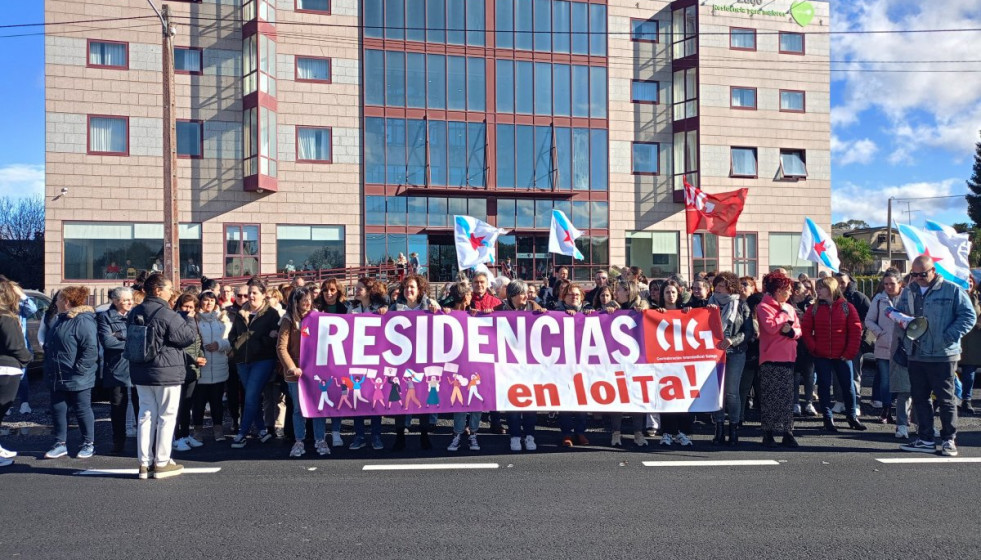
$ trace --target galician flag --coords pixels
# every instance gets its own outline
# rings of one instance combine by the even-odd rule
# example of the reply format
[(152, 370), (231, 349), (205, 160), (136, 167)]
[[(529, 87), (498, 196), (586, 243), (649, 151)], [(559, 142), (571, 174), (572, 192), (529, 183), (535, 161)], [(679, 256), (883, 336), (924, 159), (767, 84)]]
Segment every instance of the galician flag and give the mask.
[(823, 265), (835, 272), (839, 272), (840, 262), (836, 245), (828, 234), (810, 218), (805, 218), (805, 222), (803, 227), (799, 251), (799, 258)]
[(495, 250), (497, 237), (508, 232), (469, 216), (459, 216), (454, 216), (454, 230), (456, 250), (458, 259), (458, 266), (460, 270), (468, 269), (482, 263), (493, 263), (495, 259)]
[(575, 244), (575, 240), (582, 236), (582, 233), (573, 226), (565, 214), (559, 210), (552, 210), (551, 227), (549, 241), (549, 252), (573, 257), (578, 260), (584, 260), (584, 257)]
[(911, 261), (922, 255), (929, 256), (933, 260), (936, 270), (944, 279), (956, 284), (965, 289), (969, 289), (970, 268), (968, 264), (968, 256), (972, 247), (967, 234), (959, 234), (951, 227), (928, 220), (925, 230), (908, 225), (896, 224), (908, 256)]

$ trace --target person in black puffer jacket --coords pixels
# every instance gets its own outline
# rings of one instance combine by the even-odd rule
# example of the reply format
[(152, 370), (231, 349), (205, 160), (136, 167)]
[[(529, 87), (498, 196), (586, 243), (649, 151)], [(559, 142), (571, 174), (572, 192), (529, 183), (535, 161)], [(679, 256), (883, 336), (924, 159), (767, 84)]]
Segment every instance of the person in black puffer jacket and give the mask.
[(103, 349), (102, 386), (111, 389), (110, 404), (110, 417), (113, 435), (113, 454), (119, 454), (123, 452), (126, 439), (126, 417), (131, 395), (134, 408), (134, 413), (138, 413), (138, 398), (130, 380), (129, 363), (123, 356), (126, 339), (126, 318), (133, 305), (133, 289), (126, 287), (121, 287), (113, 290), (111, 294), (112, 303), (109, 309), (97, 315), (99, 341)]
[[(20, 383), (22, 371), (32, 360), (33, 354), (28, 348), (21, 328), (19, 312), (20, 306), (20, 297), (13, 282), (0, 278), (0, 424), (13, 403)], [(12, 458), (16, 456), (16, 452), (7, 450), (0, 446), (0, 467), (12, 465)]]
[[(147, 479), (149, 468), (153, 466), (153, 477), (158, 479), (179, 475), (183, 470), (182, 466), (174, 463), (171, 459), (173, 439), (181, 393), (181, 388), (186, 376), (186, 358), (184, 349), (195, 342), (198, 332), (192, 319), (171, 309), (169, 305), (174, 289), (173, 283), (158, 272), (147, 277), (143, 287), (147, 298), (129, 313), (128, 325), (146, 324), (153, 333), (158, 350), (152, 361), (145, 363), (130, 362), (130, 377), (138, 392), (140, 404), (137, 439), (140, 466), (138, 478)], [(156, 442), (155, 450), (151, 453), (150, 447), (155, 438)]]

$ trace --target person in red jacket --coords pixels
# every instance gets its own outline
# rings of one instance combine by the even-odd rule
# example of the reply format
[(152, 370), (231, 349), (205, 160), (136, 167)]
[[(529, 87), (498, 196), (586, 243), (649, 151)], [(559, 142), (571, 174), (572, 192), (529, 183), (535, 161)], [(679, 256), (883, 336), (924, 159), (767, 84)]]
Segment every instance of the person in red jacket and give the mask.
[(823, 414), (825, 430), (832, 433), (838, 432), (833, 420), (831, 394), (832, 376), (836, 377), (842, 388), (848, 423), (851, 428), (862, 431), (866, 429), (855, 414), (857, 398), (853, 382), (852, 361), (859, 351), (862, 337), (862, 319), (855, 307), (844, 298), (836, 279), (828, 277), (817, 280), (816, 288), (818, 300), (803, 313), (802, 322), (803, 340), (810, 353), (814, 356), (820, 404)]
[(490, 280), (488, 276), (485, 272), (477, 272), (473, 279), (473, 287), (471, 303), (468, 309), (487, 313), (493, 311), (495, 307), (501, 305), (502, 301), (491, 293), (489, 289), (490, 285)]

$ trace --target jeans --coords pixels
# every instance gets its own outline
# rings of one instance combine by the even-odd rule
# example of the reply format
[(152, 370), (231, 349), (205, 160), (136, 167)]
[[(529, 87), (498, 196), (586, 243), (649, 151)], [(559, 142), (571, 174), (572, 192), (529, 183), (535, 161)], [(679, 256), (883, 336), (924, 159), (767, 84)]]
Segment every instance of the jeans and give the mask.
[(273, 372), (274, 360), (270, 359), (251, 363), (237, 363), (238, 374), (244, 388), (245, 394), (241, 424), (238, 435), (244, 437), (254, 425), (258, 432), (263, 430), (264, 426), (260, 414), (262, 394)]
[(537, 413), (533, 412), (518, 413), (516, 412), (507, 413), (507, 422), (511, 437), (519, 437), (534, 436), (537, 420)]
[(831, 396), (832, 378), (837, 379), (842, 391), (842, 398), (845, 405), (845, 416), (852, 416), (857, 405), (852, 378), (852, 372), (849, 362), (839, 359), (815, 358), (815, 368), (817, 372), (817, 379), (820, 407), (824, 418), (831, 418), (833, 406)]
[(575, 433), (580, 435), (584, 435), (587, 427), (587, 417), (586, 413), (578, 412), (560, 412), (558, 415), (558, 421), (562, 436), (569, 436)]
[[(477, 411), (473, 412), (459, 412), (453, 413), (453, 431), (454, 435), (458, 435), (464, 433), (465, 426), (469, 425), (471, 435), (476, 435), (477, 431), (478, 431), (481, 417), (481, 412)], [(467, 419), (469, 413), (469, 423)]]
[(911, 398), (909, 392), (897, 392), (895, 396), (896, 425), (909, 427), (910, 423), (911, 405)]
[[(296, 441), (303, 441), (306, 437), (306, 422), (303, 416), (299, 405), (298, 382), (287, 382), (290, 397), (293, 403), (292, 410), (292, 421), (294, 437)], [(315, 441), (321, 441), (325, 440), (326, 434), (326, 418), (311, 418)]]
[[(756, 381), (759, 365), (758, 360), (751, 360), (747, 359), (742, 372), (739, 391), (740, 397), (740, 416), (738, 421), (743, 422), (746, 418), (746, 413), (748, 405), (748, 397), (751, 389)], [(757, 405), (759, 401), (759, 396), (757, 393)]]
[(29, 403), (29, 396), (30, 392), (29, 387), (29, 382), (25, 369), (23, 374), (20, 379), (19, 386), (17, 392), (17, 399), (22, 403)]
[(746, 353), (728, 353), (726, 359), (724, 383), (723, 389), (724, 393), (723, 408), (713, 413), (716, 423), (724, 422), (727, 413), (732, 424), (740, 421), (742, 410), (742, 404), (740, 392), (743, 371), (746, 361)]
[(54, 423), (54, 434), (56, 442), (63, 443), (67, 441), (68, 421), (67, 415), (69, 405), (74, 407), (84, 443), (94, 443), (94, 416), (91, 404), (92, 388), (80, 391), (67, 391), (53, 390), (51, 397), (51, 406)]
[(961, 366), (961, 372), (959, 376), (962, 386), (962, 397), (961, 399), (964, 403), (971, 404), (976, 372), (978, 367), (974, 365), (965, 365), (967, 364)]
[(227, 401), (227, 411), (232, 421), (233, 426), (238, 426), (242, 411), (242, 399), (243, 387), (238, 372), (236, 363), (229, 363), (229, 377), (226, 383)]
[(126, 438), (126, 420), (130, 403), (136, 412), (139, 406), (139, 400), (135, 388), (120, 386), (111, 388), (110, 401), (110, 418), (113, 435), (113, 440), (114, 444), (121, 444), (125, 442)]
[(919, 439), (929, 442), (934, 440), (933, 431), (933, 407), (930, 397), (932, 391), (938, 400), (941, 425), (941, 439), (946, 440), (954, 440), (957, 429), (957, 417), (956, 400), (954, 394), (955, 362), (928, 362), (910, 361), (908, 366), (911, 388), (911, 393), (916, 416)]
[(872, 401), (881, 401), (883, 404), (883, 408), (887, 409), (892, 406), (892, 395), (890, 391), (890, 360), (886, 359), (876, 359), (876, 372), (873, 381), (873, 388)]
[[(138, 457), (140, 464), (148, 466), (153, 462), (158, 466), (166, 466), (171, 458), (173, 439), (182, 386), (174, 386), (136, 386), (140, 402), (140, 408), (137, 418), (138, 425), (137, 438)], [(151, 450), (151, 445), (155, 440), (155, 449)]]
[(225, 382), (210, 384), (198, 384), (195, 390), (192, 411), (192, 421), (195, 426), (202, 426), (204, 422), (204, 413), (206, 405), (210, 407), (212, 421), (214, 426), (221, 426), (223, 422), (223, 411), (222, 396), (225, 390)]
[(816, 382), (816, 373), (813, 358), (809, 357), (805, 359), (798, 359), (795, 365), (795, 371), (796, 377), (795, 390), (796, 392), (802, 383), (804, 387), (804, 399), (805, 405), (813, 405)]
[(181, 393), (177, 421), (177, 426), (175, 434), (175, 438), (180, 439), (190, 436), (191, 410), (197, 384), (197, 380), (182, 384), (181, 389)]
[(358, 417), (354, 419), (354, 428), (356, 437), (364, 438), (365, 434), (365, 422), (370, 418), (371, 426), (371, 437), (373, 438), (381, 436), (382, 426), (382, 416), (371, 416), (371, 417)]
[(265, 427), (271, 432), (276, 428), (283, 428), (285, 424), (286, 406), (286, 399), (284, 390), (282, 386), (283, 380), (272, 378), (263, 389), (262, 398)]

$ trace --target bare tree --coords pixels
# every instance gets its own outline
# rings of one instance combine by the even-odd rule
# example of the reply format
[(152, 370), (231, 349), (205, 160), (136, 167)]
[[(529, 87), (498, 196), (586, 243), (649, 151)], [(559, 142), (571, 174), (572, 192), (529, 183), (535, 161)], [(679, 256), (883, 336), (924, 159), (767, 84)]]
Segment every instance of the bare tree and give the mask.
[(45, 211), (42, 197), (21, 198), (0, 197), (0, 258), (4, 263), (3, 269), (7, 272), (7, 276), (20, 282), (26, 287), (43, 288)]

